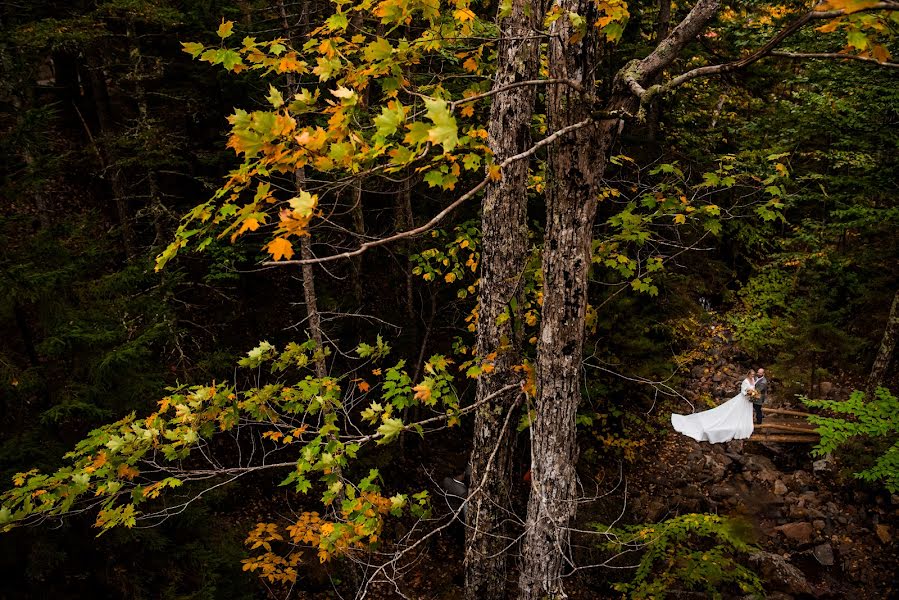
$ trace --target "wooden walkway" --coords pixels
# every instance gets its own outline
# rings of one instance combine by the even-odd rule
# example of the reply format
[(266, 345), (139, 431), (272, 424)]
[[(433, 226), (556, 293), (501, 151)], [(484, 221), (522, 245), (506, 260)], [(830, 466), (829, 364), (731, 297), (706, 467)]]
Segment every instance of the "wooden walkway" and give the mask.
[(819, 436), (815, 431), (815, 426), (809, 423), (806, 419), (810, 414), (791, 410), (762, 407), (762, 411), (766, 416), (763, 424), (755, 426), (754, 432), (748, 441), (787, 443), (815, 443), (819, 442)]

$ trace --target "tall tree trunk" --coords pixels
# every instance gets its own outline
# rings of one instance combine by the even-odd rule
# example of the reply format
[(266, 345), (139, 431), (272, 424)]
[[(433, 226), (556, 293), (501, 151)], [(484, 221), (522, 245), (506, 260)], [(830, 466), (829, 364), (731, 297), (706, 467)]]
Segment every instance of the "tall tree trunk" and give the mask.
[[(359, 237), (359, 243), (362, 243), (365, 233), (365, 226), (362, 199), (362, 188), (361, 181), (356, 180), (353, 184), (351, 195), (353, 204), (351, 210), (352, 221), (354, 233)], [(363, 255), (354, 256), (352, 260), (353, 271), (352, 275), (353, 295), (357, 310), (361, 308), (363, 303), (362, 269)]]
[[(562, 138), (548, 151), (547, 225), (543, 253), (544, 300), (538, 349), (536, 416), (531, 425), (532, 476), (518, 597), (526, 599), (566, 597), (561, 582), (563, 559), (569, 552), (569, 525), (576, 512), (576, 437), (575, 418), (580, 399), (580, 380), (587, 295), (587, 275), (591, 257), (592, 227), (596, 212), (598, 190), (620, 121), (603, 118)], [(632, 113), (639, 107), (628, 81), (644, 86), (676, 58), (683, 47), (697, 36), (717, 11), (719, 0), (698, 0), (684, 20), (644, 59), (631, 61), (615, 75), (607, 109)], [(570, 42), (574, 30), (565, 16), (551, 24), (549, 40), (549, 77), (572, 80), (587, 90), (594, 90), (593, 74), (597, 64), (598, 31), (591, 26), (578, 44)], [(547, 113), (551, 131), (588, 120), (594, 106), (570, 86), (557, 85), (548, 88)], [(564, 15), (574, 11), (589, 23), (596, 21), (595, 6), (591, 0), (556, 0)]]
[[(548, 154), (547, 220), (543, 256), (544, 292), (536, 374), (537, 386), (536, 415), (531, 425), (531, 486), (518, 597), (527, 599), (564, 597), (561, 582), (563, 557), (569, 553), (568, 527), (576, 508), (576, 413), (580, 400), (580, 376), (587, 294), (587, 275), (591, 257), (592, 225), (596, 213), (598, 189), (605, 162), (605, 148), (598, 145), (600, 128), (592, 124), (560, 139)], [(561, 18), (551, 26), (549, 46), (549, 77), (574, 80), (587, 89), (592, 89), (598, 46), (595, 28), (589, 28), (581, 42), (573, 44), (569, 41), (574, 32), (567, 18)], [(584, 97), (568, 86), (554, 85), (547, 89), (547, 117), (552, 132), (589, 118), (591, 107)], [(556, 3), (566, 12), (573, 11), (592, 22), (596, 19), (592, 1), (586, 0), (562, 0)]]
[(899, 291), (897, 291), (893, 299), (889, 316), (886, 324), (878, 353), (874, 361), (867, 385), (867, 390), (869, 394), (873, 393), (876, 388), (882, 384), (890, 365), (895, 348), (897, 336), (899, 336)]
[[(137, 254), (137, 243), (127, 199), (126, 188), (121, 170), (116, 163), (116, 157), (107, 145), (98, 145), (95, 140), (91, 140), (95, 145), (101, 158), (104, 176), (109, 178), (110, 186), (122, 235), (123, 248), (128, 259), (133, 259)], [(109, 137), (115, 134), (116, 128), (110, 113), (108, 102), (108, 90), (103, 69), (103, 64), (96, 52), (90, 52), (88, 56), (88, 70), (91, 90), (100, 131), (103, 137)]]
[[(518, 161), (503, 169), (501, 180), (488, 186), (482, 208), (482, 249), (479, 299), (477, 354), (482, 357), (495, 353), (493, 373), (479, 376), (475, 399), (479, 402), (520, 377), (512, 368), (521, 362), (520, 341), (520, 315), (514, 314), (521, 305), (522, 280), (527, 258), (527, 161)], [(467, 510), (466, 569), (465, 597), (471, 600), (504, 598), (507, 585), (506, 572), (507, 554), (505, 550), (511, 542), (506, 525), (506, 511), (509, 507), (512, 478), (513, 432), (504, 431), (503, 425), (519, 391), (512, 390), (482, 405), (475, 415), (473, 448), (470, 460), (472, 492)], [(511, 13), (502, 21), (494, 90), (512, 83), (536, 78), (538, 71), (538, 45), (534, 37), (537, 19), (542, 14), (540, 2), (532, 0), (513, 0)], [(535, 93), (531, 85), (499, 92), (493, 97), (489, 125), (489, 142), (497, 162), (528, 149), (531, 143), (530, 129)], [(508, 311), (510, 319), (499, 318)], [(485, 476), (488, 463), (491, 472)]]
[[(139, 113), (138, 127), (147, 129), (151, 128), (146, 90), (144, 84), (144, 74), (142, 70), (142, 56), (134, 22), (129, 19), (126, 29), (127, 36), (131, 47), (130, 54), (132, 71), (131, 76), (134, 82), (134, 95)], [(167, 214), (169, 214), (162, 201), (156, 172), (152, 166), (148, 166), (146, 173), (149, 211), (152, 215), (155, 235), (153, 246), (163, 244), (168, 236), (164, 225)]]
[[(320, 353), (323, 348), (323, 338), (320, 315), (318, 310), (313, 265), (308, 263), (301, 266), (303, 285), (304, 302), (306, 307), (309, 337), (316, 343), (318, 357), (314, 362), (316, 377), (321, 378), (327, 376), (327, 371), (324, 356)], [(282, 31), (288, 41), (292, 41), (292, 35), (293, 29), (290, 23), (290, 16), (283, 0), (276, 0), (275, 5), (281, 20)], [(313, 258), (311, 247), (311, 234), (300, 237), (300, 250), (301, 258), (305, 260)], [(305, 189), (305, 172), (303, 168), (298, 168), (294, 174), (295, 191), (299, 192)], [(292, 98), (296, 92), (297, 84), (293, 74), (288, 73), (286, 79), (288, 97)], [(304, 31), (307, 24), (303, 17), (297, 25)]]
[[(412, 189), (412, 174), (407, 174), (397, 195), (394, 207), (394, 227), (397, 232), (406, 231), (414, 227), (414, 220), (411, 201)], [(398, 243), (398, 248), (405, 258), (403, 266), (405, 281), (405, 286), (403, 302), (407, 319), (411, 325), (414, 321), (414, 277), (412, 273), (413, 268), (409, 256), (411, 245), (405, 241)]]

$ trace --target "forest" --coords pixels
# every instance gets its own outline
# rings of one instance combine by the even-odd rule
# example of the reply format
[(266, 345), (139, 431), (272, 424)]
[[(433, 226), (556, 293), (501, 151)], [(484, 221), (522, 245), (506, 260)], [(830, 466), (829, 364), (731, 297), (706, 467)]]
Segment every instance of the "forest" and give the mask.
[[(894, 351), (899, 333), (899, 1), (864, 0), (6, 0), (0, 17), (0, 598), (232, 599), (389, 598), (488, 600), (561, 598), (884, 599), (899, 596), (899, 379)], [(763, 368), (768, 386), (749, 432), (715, 444), (678, 433), (672, 417), (732, 406), (755, 410), (740, 381)]]

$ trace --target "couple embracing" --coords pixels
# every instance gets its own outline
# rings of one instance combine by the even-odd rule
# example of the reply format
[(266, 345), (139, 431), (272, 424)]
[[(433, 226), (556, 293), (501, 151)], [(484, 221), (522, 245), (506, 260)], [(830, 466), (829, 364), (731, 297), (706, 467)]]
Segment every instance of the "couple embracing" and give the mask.
[(768, 385), (764, 368), (755, 371), (750, 369), (746, 377), (742, 382), (740, 393), (721, 405), (709, 410), (689, 415), (671, 414), (671, 421), (675, 430), (698, 441), (708, 441), (712, 443), (719, 443), (737, 439), (746, 439), (752, 435), (754, 424), (761, 424), (763, 419), (762, 406), (767, 399)]

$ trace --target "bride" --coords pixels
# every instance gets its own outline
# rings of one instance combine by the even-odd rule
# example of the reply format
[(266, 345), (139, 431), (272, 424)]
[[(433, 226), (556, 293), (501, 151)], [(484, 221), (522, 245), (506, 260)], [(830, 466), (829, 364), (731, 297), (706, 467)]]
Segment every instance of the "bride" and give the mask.
[(753, 406), (749, 395), (754, 388), (755, 382), (754, 370), (750, 370), (741, 385), (741, 392), (726, 402), (712, 409), (689, 415), (671, 414), (671, 421), (675, 430), (698, 441), (708, 441), (712, 443), (719, 443), (737, 439), (749, 438), (753, 432)]

